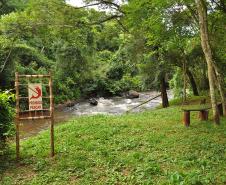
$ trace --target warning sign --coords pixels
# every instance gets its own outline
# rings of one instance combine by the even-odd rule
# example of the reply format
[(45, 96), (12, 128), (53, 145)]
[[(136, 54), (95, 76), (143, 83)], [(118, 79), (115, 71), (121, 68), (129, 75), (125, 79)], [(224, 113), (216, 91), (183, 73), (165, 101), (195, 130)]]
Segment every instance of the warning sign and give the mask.
[(30, 83), (29, 85), (28, 83), (28, 87), (29, 103), (29, 110), (42, 110), (42, 86), (43, 85), (39, 84)]

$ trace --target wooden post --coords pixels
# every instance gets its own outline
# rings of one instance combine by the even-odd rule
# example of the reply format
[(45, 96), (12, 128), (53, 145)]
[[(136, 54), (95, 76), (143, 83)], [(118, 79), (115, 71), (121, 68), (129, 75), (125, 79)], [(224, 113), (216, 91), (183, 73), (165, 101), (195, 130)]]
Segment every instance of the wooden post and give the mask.
[(184, 116), (183, 121), (185, 126), (188, 127), (190, 124), (190, 111), (184, 111)]
[[(226, 117), (226, 112), (225, 115), (222, 115)], [(225, 111), (226, 109), (226, 104), (225, 106)]]
[(208, 119), (208, 110), (202, 110), (200, 111), (199, 112), (199, 117), (201, 121), (209, 120)]
[(53, 157), (54, 155), (54, 108), (53, 97), (52, 82), (52, 78), (50, 74), (49, 81), (49, 85), (50, 101), (50, 115), (51, 119), (50, 128), (50, 136), (51, 142), (50, 140), (51, 147), (51, 151), (50, 156)]
[(218, 106), (218, 108), (220, 116), (223, 116), (223, 107), (222, 103), (219, 103)]
[(17, 72), (15, 74), (15, 81), (16, 97), (16, 117), (15, 121), (16, 129), (16, 159), (19, 160), (20, 156), (20, 145), (19, 130), (19, 111), (20, 113), (19, 108), (20, 110), (19, 105), (19, 76)]
[[(33, 113), (31, 111), (29, 111), (28, 115), (29, 114), (29, 117), (31, 117), (34, 116)], [(27, 83), (28, 84), (27, 87), (29, 87), (29, 83), (30, 83), (30, 78), (27, 78)], [(30, 101), (28, 97), (28, 105), (29, 107), (28, 107), (28, 110), (30, 110), (30, 105), (29, 105), (29, 102)], [(29, 91), (29, 90), (28, 90)], [(28, 92), (29, 93), (29, 92)], [(29, 96), (29, 95), (28, 95)]]
[(210, 111), (206, 110), (205, 113), (205, 120), (208, 120), (208, 112)]

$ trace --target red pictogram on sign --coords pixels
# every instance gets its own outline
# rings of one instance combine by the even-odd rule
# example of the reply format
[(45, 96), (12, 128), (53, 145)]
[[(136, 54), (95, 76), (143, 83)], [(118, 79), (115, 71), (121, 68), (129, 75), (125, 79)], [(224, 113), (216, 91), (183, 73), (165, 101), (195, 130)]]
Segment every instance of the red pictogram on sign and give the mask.
[(42, 96), (42, 92), (39, 86), (36, 86), (35, 89), (29, 88), (37, 95), (32, 94), (31, 99), (30, 97), (30, 101), (32, 99), (37, 99), (41, 97)]

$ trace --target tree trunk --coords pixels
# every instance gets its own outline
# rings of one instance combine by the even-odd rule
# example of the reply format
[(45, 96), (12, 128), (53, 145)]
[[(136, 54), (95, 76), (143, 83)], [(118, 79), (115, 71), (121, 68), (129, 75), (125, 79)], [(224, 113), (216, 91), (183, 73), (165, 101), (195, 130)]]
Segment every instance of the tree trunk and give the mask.
[(188, 77), (193, 91), (193, 95), (195, 96), (199, 96), (199, 94), (197, 86), (194, 78), (193, 75), (189, 69), (187, 69), (186, 72)]
[(167, 93), (167, 86), (165, 81), (165, 77), (163, 76), (161, 80), (161, 91), (162, 103), (162, 107), (165, 108), (169, 107), (169, 105)]
[(217, 66), (216, 65), (215, 63), (214, 65), (216, 80), (216, 82), (220, 93), (222, 105), (223, 111), (223, 115), (226, 116), (226, 101), (224, 93), (223, 83), (223, 79), (220, 73), (219, 74), (219, 70)]
[[(201, 89), (204, 90), (208, 90), (209, 88), (209, 84), (208, 75), (206, 74), (206, 70), (207, 72), (206, 66), (203, 66), (202, 73)], [(203, 62), (205, 62), (204, 60)]]
[(186, 90), (187, 88), (186, 71), (186, 62), (184, 59), (183, 64), (183, 102), (186, 102), (187, 98)]
[(207, 14), (206, 1), (204, 0), (196, 0), (197, 7), (199, 18), (200, 33), (201, 39), (201, 43), (204, 54), (206, 59), (208, 70), (209, 85), (210, 89), (210, 94), (212, 107), (214, 120), (216, 124), (219, 124), (220, 122), (219, 111), (218, 111), (216, 95), (215, 88), (214, 83), (215, 85), (214, 76), (214, 68), (213, 64), (214, 64), (212, 52), (210, 45), (208, 31)]
[[(226, 102), (223, 88), (221, 82), (217, 82), (219, 83), (218, 86), (219, 84), (219, 89), (222, 103), (223, 111), (223, 115), (226, 116)], [(219, 79), (218, 81), (220, 81)]]

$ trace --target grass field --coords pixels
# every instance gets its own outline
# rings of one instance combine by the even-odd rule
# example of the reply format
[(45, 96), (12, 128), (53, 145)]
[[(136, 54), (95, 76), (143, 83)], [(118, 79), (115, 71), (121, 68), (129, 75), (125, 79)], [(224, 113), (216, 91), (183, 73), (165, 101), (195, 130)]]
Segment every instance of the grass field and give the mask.
[(49, 153), (49, 131), (44, 132), (35, 137), (22, 141), (21, 148), (22, 159), (19, 165), (15, 161), (14, 144), (11, 145), (11, 154), (8, 158), (1, 162), (1, 176), (0, 185), (17, 184), (38, 184), (42, 185), (49, 184), (80, 184), (84, 185), (89, 184), (197, 184), (212, 184), (217, 185), (226, 184), (226, 118), (222, 119), (220, 126), (215, 126), (211, 121), (205, 122), (198, 121), (197, 113), (192, 114), (191, 125), (189, 128), (185, 128), (181, 122), (182, 118), (182, 113), (177, 105), (166, 109), (159, 109), (135, 114), (131, 114), (120, 116), (103, 116), (81, 117), (56, 127), (55, 134), (56, 156), (53, 158), (48, 157)]

